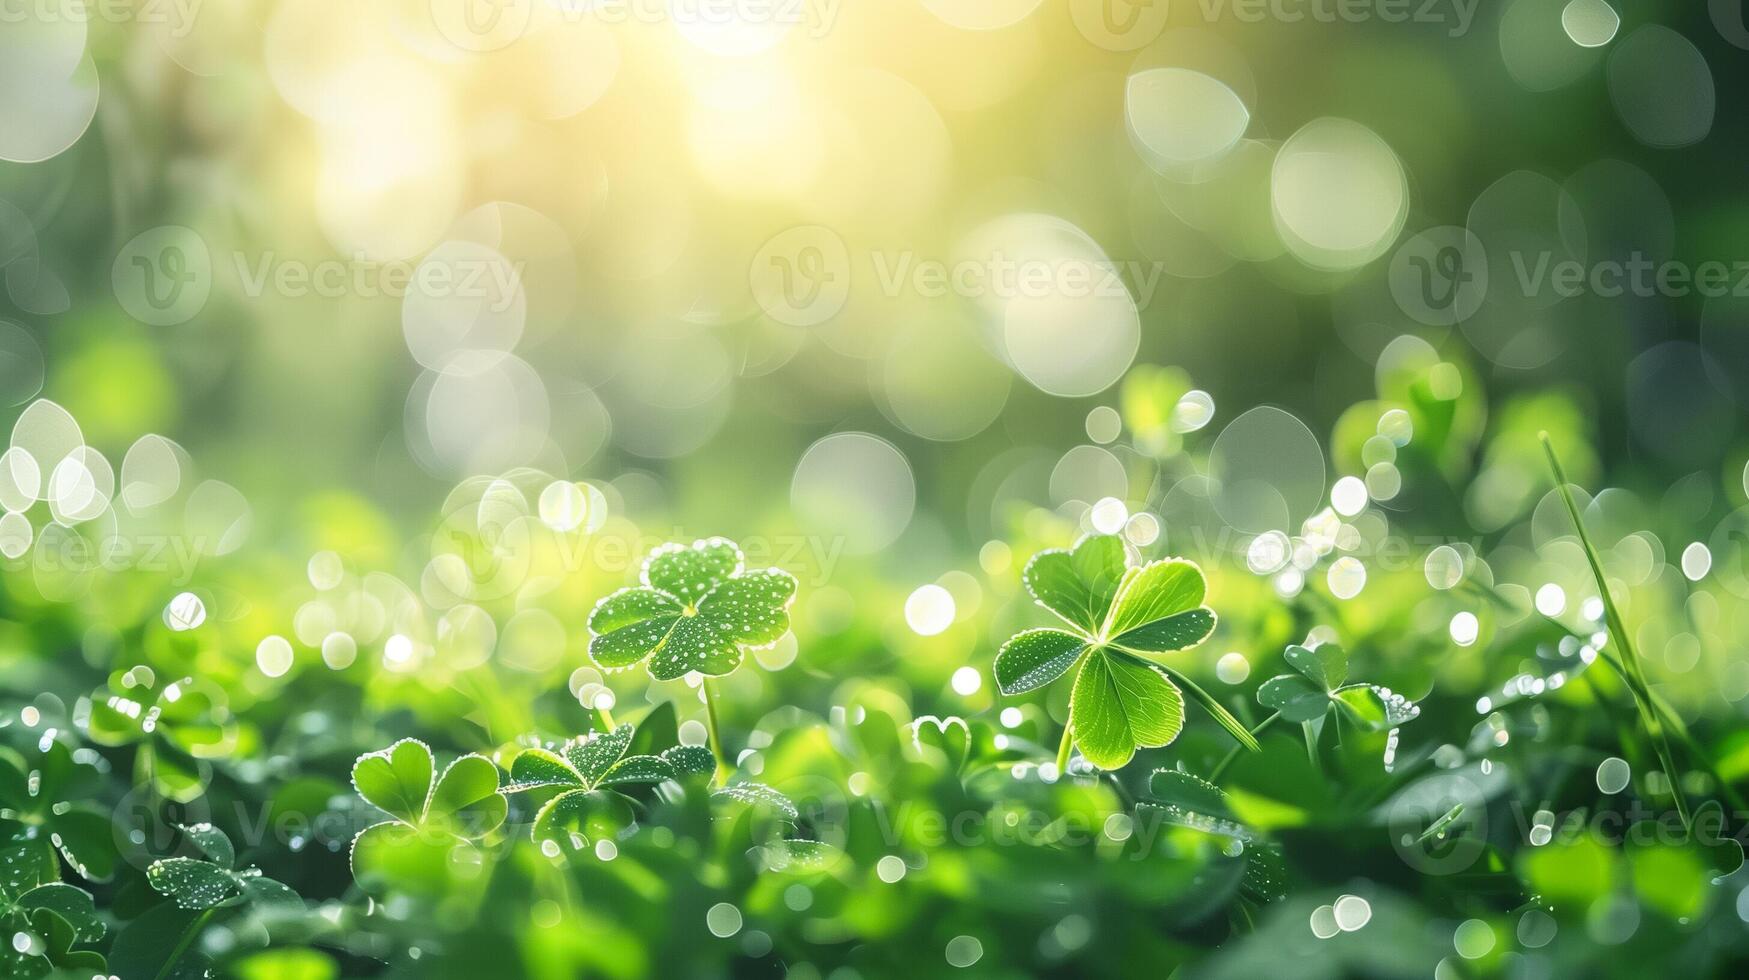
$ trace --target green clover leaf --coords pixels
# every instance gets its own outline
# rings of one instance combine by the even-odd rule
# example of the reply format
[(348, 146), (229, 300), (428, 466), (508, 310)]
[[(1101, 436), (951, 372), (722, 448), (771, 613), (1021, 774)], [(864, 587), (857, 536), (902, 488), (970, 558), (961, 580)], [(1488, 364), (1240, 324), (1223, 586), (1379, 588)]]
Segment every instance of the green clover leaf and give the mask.
[[(12, 977), (83, 976), (101, 975), (107, 970), (107, 962), (104, 956), (94, 951), (71, 949), (77, 943), (91, 941), (98, 937), (88, 935), (51, 905), (31, 909), (19, 908), (0, 917), (6, 924), (8, 941), (0, 955), (0, 976)], [(88, 895), (83, 904), (91, 904)], [(102, 932), (98, 922), (98, 936)]]
[(1336, 644), (1322, 644), (1314, 649), (1296, 645), (1287, 648), (1283, 656), (1296, 672), (1271, 678), (1258, 687), (1257, 696), (1259, 703), (1276, 711), (1284, 720), (1305, 724), (1318, 723), (1332, 710), (1364, 731), (1384, 731), (1399, 726), (1419, 716), (1419, 706), (1385, 688), (1365, 683), (1347, 684), (1347, 658)]
[(153, 787), (162, 797), (184, 804), (201, 796), (210, 777), (209, 759), (228, 757), (238, 745), (239, 731), (225, 704), (224, 692), (215, 685), (186, 677), (160, 685), (150, 668), (136, 667), (113, 676), (108, 687), (93, 692), (86, 728), (91, 740), (103, 746), (139, 745), (135, 760), (135, 782)]
[(1088, 762), (1102, 769), (1120, 769), (1139, 748), (1164, 746), (1176, 738), (1184, 723), (1182, 684), (1239, 742), (1255, 749), (1255, 740), (1229, 712), (1157, 655), (1187, 649), (1203, 641), (1214, 629), (1216, 614), (1203, 603), (1207, 586), (1201, 569), (1192, 561), (1174, 558), (1128, 568), (1123, 540), (1113, 535), (1086, 535), (1070, 550), (1046, 550), (1035, 555), (1022, 573), (1023, 582), (1038, 604), (1059, 617), (1069, 628), (1048, 627), (1021, 631), (1001, 647), (992, 669), (1000, 691), (1010, 696), (1043, 688), (1075, 668), (1070, 719), (1064, 742), (1064, 763), (1070, 736)]
[(1039, 605), (1056, 614), (1070, 626), (1084, 633), (1093, 634), (1102, 628), (1126, 570), (1126, 556), (1122, 540), (1114, 535), (1087, 535), (1070, 550), (1052, 549), (1036, 553), (1023, 570), (1022, 582)]
[(0, 858), (6, 867), (6, 876), (0, 880), (0, 931), (8, 940), (0, 954), (0, 976), (34, 977), (50, 974), (55, 968), (70, 969), (104, 968), (104, 959), (96, 953), (70, 951), (73, 944), (96, 942), (106, 931), (90, 893), (74, 886), (53, 882), (39, 885), (21, 884), (10, 863), (14, 855), (10, 847)]
[(502, 824), (508, 813), (508, 803), (500, 788), (499, 769), (489, 760), (477, 754), (463, 755), (437, 775), (430, 747), (415, 739), (403, 739), (384, 749), (358, 757), (351, 776), (357, 794), (392, 818), (359, 831), (352, 844), (352, 869), (362, 885), (396, 884), (416, 888), (441, 888), (444, 864), (451, 850), (483, 837)]
[[(59, 878), (54, 856), (57, 852), (80, 876), (93, 881), (105, 881), (112, 875), (118, 860), (110, 818), (94, 807), (71, 802), (92, 796), (91, 787), (100, 774), (91, 766), (79, 761), (75, 753), (59, 740), (41, 742), (39, 753), (33, 759), (0, 747), (0, 812), (21, 826), (18, 839), (5, 845), (7, 851), (18, 850), (16, 869), (36, 868), (34, 882)], [(96, 757), (89, 748), (78, 751)]]
[(1182, 692), (1158, 669), (1101, 648), (1091, 651), (1074, 682), (1070, 704), (1070, 724), (1076, 743), (1088, 761), (1105, 770), (1118, 769), (1129, 762), (1137, 748), (1165, 746), (1174, 740), (1182, 728), (1184, 718)]
[(616, 787), (690, 779), (701, 773), (715, 773), (715, 758), (703, 747), (673, 747), (659, 754), (628, 754), (636, 737), (634, 726), (625, 723), (606, 733), (592, 733), (567, 741), (556, 751), (538, 747), (526, 749), (511, 762), (511, 781), (503, 788), (507, 794), (535, 790), (558, 790), (537, 812), (530, 831), (536, 842), (555, 841), (580, 849), (594, 841), (616, 835), (632, 822), (629, 804)]
[(154, 861), (147, 869), (147, 881), (154, 890), (170, 898), (178, 908), (189, 911), (202, 911), (254, 903), (301, 908), (302, 900), (291, 888), (276, 880), (264, 877), (256, 867), (235, 869), (235, 849), (227, 836), (210, 824), (178, 825), (178, 829), (195, 849), (204, 855), (206, 859), (177, 856)]
[(774, 567), (747, 573), (739, 546), (724, 538), (710, 538), (687, 547), (673, 544), (654, 549), (642, 565), (641, 586), (621, 590), (603, 598), (589, 615), (590, 657), (605, 670), (627, 669), (649, 658), (652, 677), (670, 681), (693, 671), (710, 675), (728, 674), (741, 664), (744, 650), (774, 645), (790, 628), (788, 609), (796, 594), (797, 582), (790, 574)]
[(794, 821), (800, 819), (800, 810), (785, 794), (766, 784), (750, 781), (743, 781), (721, 787), (713, 792), (712, 799), (730, 801), (753, 810), (772, 813), (787, 821)]
[[(1281, 846), (1264, 840), (1257, 831), (1239, 820), (1229, 806), (1227, 794), (1213, 783), (1181, 770), (1156, 769), (1149, 779), (1149, 801), (1138, 806), (1154, 806), (1164, 822), (1200, 831), (1235, 843), (1245, 862), (1240, 888), (1244, 897), (1259, 905), (1282, 898), (1287, 891)], [(1232, 853), (1231, 846), (1223, 846), (1223, 852)]]
[(962, 717), (954, 716), (941, 718), (934, 715), (923, 715), (912, 721), (912, 747), (916, 755), (931, 760), (939, 759), (949, 771), (959, 771), (971, 755), (973, 744), (971, 728)]

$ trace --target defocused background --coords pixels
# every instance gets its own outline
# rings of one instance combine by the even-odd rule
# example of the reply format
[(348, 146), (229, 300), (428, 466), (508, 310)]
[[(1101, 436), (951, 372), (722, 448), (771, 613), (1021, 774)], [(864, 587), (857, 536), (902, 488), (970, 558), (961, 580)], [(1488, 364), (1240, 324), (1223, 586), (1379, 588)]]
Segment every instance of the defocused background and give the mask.
[[(1094, 527), (1126, 529), (1137, 545), (1220, 560), (1292, 597), (1312, 575), (1307, 520), (1329, 541), (1350, 516), (1370, 556), (1396, 530), (1440, 541), (1501, 543), (1548, 498), (1534, 432), (1555, 430), (1580, 482), (1608, 471), (1685, 539), (1657, 543), (1658, 560), (1700, 541), (1710, 567), (1741, 580), (1745, 445), (1737, 429), (1749, 355), (1749, 270), (1733, 123), (1718, 101), (1740, 84), (1748, 35), (1730, 3), (1609, 5), (1604, 0), (1337, 4), (1332, 0), (981, 0), (856, 4), (809, 0), (399, 0), (381, 3), (10, 0), (0, 46), (0, 257), (5, 267), (2, 398), (19, 410), (5, 546), (27, 602), (84, 597), (93, 576), (28, 558), (83, 526), (91, 539), (174, 525), (197, 537), (179, 585), (202, 559), (281, 567), (293, 582), (309, 555), (408, 582), (420, 634), (481, 585), (456, 582), (454, 524), (525, 568), (533, 537), (616, 530), (610, 556), (579, 544), (557, 559), (576, 607), (629, 572), (647, 540), (722, 533), (765, 542), (765, 560), (798, 570), (826, 628), (853, 613), (850, 587), (880, 579), (900, 592), (954, 572), (962, 612), (977, 608), (984, 574), (1009, 591), (1025, 548)], [(288, 632), (285, 613), (238, 598), (239, 641)], [(331, 609), (298, 633), (313, 652), (335, 625)], [(902, 629), (896, 600), (875, 599), (878, 621)], [(478, 504), (509, 473), (501, 515)], [(1651, 526), (1625, 509), (1615, 537)]]
[[(1614, 6), (1602, 0), (1341, 4), (1328, 0), (932, 0), (874, 5), (807, 0), (397, 0), (385, 3), (11, 0), (0, 46), (0, 260), (5, 260), (3, 400), (27, 412), (14, 433), (17, 497), (54, 503), (0, 529), (9, 556), (58, 541), (68, 527), (189, 526), (196, 557), (299, 568), (312, 553), (397, 577), (419, 596), (416, 636), (480, 585), (433, 586), (461, 546), (428, 536), (455, 523), (526, 566), (530, 537), (618, 529), (614, 553), (717, 532), (766, 542), (767, 559), (803, 573), (804, 606), (851, 615), (858, 582), (924, 583), (957, 572), (960, 605), (975, 608), (984, 573), (1011, 589), (1023, 548), (1100, 524), (1162, 551), (1228, 559), (1242, 573), (1256, 536), (1287, 555), (1312, 520), (1354, 521), (1372, 552), (1396, 530), (1437, 542), (1500, 539), (1546, 498), (1534, 432), (1555, 429), (1581, 482), (1608, 471), (1665, 496), (1663, 515), (1735, 577), (1749, 572), (1726, 515), (1744, 499), (1740, 393), (1749, 361), (1749, 277), (1730, 117), (1717, 103), (1740, 82), (1747, 33), (1729, 3)], [(557, 560), (579, 606), (634, 563), (578, 545)], [(22, 556), (27, 599), (83, 596), (90, 583)], [(476, 506), (500, 475), (523, 488), (496, 518)], [(288, 630), (284, 614), (255, 609), (239, 641)], [(1311, 570), (1303, 550), (1275, 591), (1296, 594)], [(300, 638), (314, 651), (334, 624), (324, 614)]]
[[(749, 531), (791, 483), (803, 498), (862, 467), (892, 478), (864, 484), (870, 539), (906, 537), (894, 560), (987, 537), (988, 499), (966, 499), (974, 479), (1002, 450), (1084, 443), (1083, 421), (1134, 363), (1176, 364), (1211, 401), (1207, 437), (1253, 404), (1278, 404), (1320, 434), (1372, 389), (1380, 357), (1396, 337), (1421, 337), (1502, 395), (1544, 387), (1571, 393), (1612, 456), (1670, 474), (1715, 466), (1732, 441), (1744, 363), (1733, 133), (1714, 133), (1717, 98), (1742, 77), (1732, 11), (1687, 4), (1560, 3), (1058, 2), (825, 3), (820, 0), (562, 0), (120, 4), (75, 15), (72, 0), (11, 0), (1, 154), (9, 306), (7, 401), (56, 398), (112, 458), (147, 430), (171, 436), (249, 498), (261, 533), (283, 534), (286, 505), (313, 489), (356, 490), (397, 516), (422, 520), (458, 477), (524, 466), (617, 484), (629, 508), (696, 528)], [(1560, 293), (1544, 274), (1632, 258), (1731, 267), (1724, 295)], [(1454, 226), (1469, 229), (1488, 279), (1456, 308), (1402, 308), (1442, 250)], [(816, 471), (797, 465), (811, 442), (834, 429), (873, 432), (899, 452), (846, 445)], [(1047, 272), (1035, 289), (1004, 282), (1004, 262)], [(420, 269), (455, 269), (456, 288), (421, 287)], [(1090, 287), (1050, 273), (1088, 266)]]

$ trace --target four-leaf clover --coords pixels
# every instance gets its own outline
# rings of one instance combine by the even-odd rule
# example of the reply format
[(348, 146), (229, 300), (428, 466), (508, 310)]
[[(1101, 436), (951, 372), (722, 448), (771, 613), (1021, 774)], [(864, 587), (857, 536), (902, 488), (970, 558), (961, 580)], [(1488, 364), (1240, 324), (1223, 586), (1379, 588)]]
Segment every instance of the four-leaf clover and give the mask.
[(672, 680), (693, 672), (710, 675), (726, 675), (741, 664), (744, 649), (774, 645), (790, 628), (788, 609), (796, 594), (797, 582), (792, 575), (774, 567), (747, 573), (743, 555), (737, 544), (722, 538), (710, 538), (687, 547), (672, 543), (653, 550), (642, 565), (641, 586), (619, 590), (602, 599), (589, 615), (590, 657), (604, 669), (625, 669), (650, 657), (649, 672), (658, 680)]
[(1105, 770), (1126, 765), (1138, 747), (1161, 747), (1176, 739), (1184, 720), (1182, 684), (1242, 743), (1256, 747), (1249, 734), (1223, 707), (1155, 655), (1186, 649), (1200, 643), (1214, 628), (1216, 616), (1203, 602), (1207, 583), (1195, 562), (1174, 558), (1128, 568), (1123, 540), (1113, 535), (1087, 535), (1071, 550), (1046, 550), (1035, 555), (1023, 571), (1023, 582), (1038, 604), (1057, 615), (1069, 628), (1037, 628), (1019, 633), (1000, 648), (993, 671), (1002, 693), (1012, 695), (1037, 690), (1076, 668), (1067, 733), (1090, 763)]
[(491, 761), (477, 754), (463, 755), (437, 775), (430, 747), (415, 739), (403, 739), (384, 749), (359, 757), (352, 770), (352, 783), (360, 796), (392, 818), (359, 831), (352, 844), (352, 865), (361, 883), (391, 881), (403, 884), (442, 884), (436, 880), (451, 848), (485, 836), (504, 822), (509, 806), (499, 787), (499, 771)]
[(555, 788), (559, 791), (538, 810), (530, 832), (534, 841), (571, 840), (575, 846), (616, 833), (632, 821), (628, 802), (613, 787), (654, 783), (713, 773), (717, 765), (709, 750), (698, 746), (680, 746), (656, 755), (626, 755), (635, 737), (633, 725), (623, 724), (606, 733), (594, 733), (567, 741), (557, 752), (541, 748), (527, 748), (511, 762), (511, 782), (503, 788), (506, 793)]

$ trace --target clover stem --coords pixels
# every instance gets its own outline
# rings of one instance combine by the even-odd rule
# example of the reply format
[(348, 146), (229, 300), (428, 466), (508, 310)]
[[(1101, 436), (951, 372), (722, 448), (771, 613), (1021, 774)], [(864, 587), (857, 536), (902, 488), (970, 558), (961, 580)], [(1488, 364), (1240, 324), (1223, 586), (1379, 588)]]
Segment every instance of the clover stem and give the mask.
[(608, 732), (611, 732), (617, 727), (610, 708), (597, 705), (596, 709)]
[(206, 909), (190, 920), (162, 965), (154, 976), (154, 980), (160, 980), (171, 975), (174, 966), (196, 937), (206, 922), (213, 914), (214, 909)]
[[(1245, 747), (1241, 744), (1236, 744), (1217, 765), (1208, 778), (1209, 783), (1216, 783), (1238, 756)], [(1281, 716), (1278, 710), (1266, 718), (1256, 726), (1249, 730), (1254, 738), (1263, 732)]]
[(709, 743), (717, 764), (716, 780), (720, 783), (728, 769), (728, 765), (721, 741), (716, 703), (712, 681), (708, 677), (700, 683), (706, 710), (706, 724)]
[(1066, 723), (1056, 756), (1056, 765), (1059, 776), (1066, 775), (1073, 742), (1073, 729), (1071, 724)]

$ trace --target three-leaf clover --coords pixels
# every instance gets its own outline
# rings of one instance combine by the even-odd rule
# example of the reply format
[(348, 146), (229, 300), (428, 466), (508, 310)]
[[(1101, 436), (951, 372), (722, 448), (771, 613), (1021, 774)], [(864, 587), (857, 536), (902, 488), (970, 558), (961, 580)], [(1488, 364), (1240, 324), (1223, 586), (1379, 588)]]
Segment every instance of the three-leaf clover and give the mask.
[(73, 751), (56, 739), (43, 740), (39, 754), (29, 760), (7, 748), (0, 748), (0, 816), (20, 824), (17, 861), (35, 861), (41, 881), (60, 877), (53, 856), (58, 852), (74, 870), (87, 879), (101, 881), (112, 875), (117, 858), (110, 817), (91, 806), (71, 802), (91, 797), (98, 772), (77, 760)]
[(147, 868), (147, 880), (153, 889), (168, 897), (182, 910), (196, 911), (237, 906), (249, 903), (301, 905), (302, 901), (295, 891), (279, 881), (266, 877), (255, 867), (235, 869), (236, 856), (233, 844), (225, 834), (210, 824), (177, 825), (184, 836), (203, 857), (197, 858), (178, 856), (155, 861)]
[(46, 975), (56, 968), (102, 973), (106, 964), (97, 953), (70, 951), (73, 944), (100, 940), (105, 930), (90, 893), (68, 884), (40, 881), (41, 863), (24, 826), (11, 821), (0, 821), (0, 935), (7, 938), (0, 952), (0, 977), (30, 977)]
[(1181, 683), (1242, 743), (1256, 747), (1248, 732), (1221, 706), (1178, 671), (1153, 656), (1195, 646), (1210, 634), (1217, 619), (1203, 602), (1207, 584), (1197, 564), (1177, 557), (1128, 568), (1123, 540), (1113, 535), (1088, 535), (1071, 550), (1052, 549), (1036, 554), (1023, 571), (1023, 582), (1038, 604), (1060, 617), (1069, 628), (1036, 628), (1017, 633), (1000, 650), (994, 663), (994, 676), (1003, 694), (1013, 695), (1037, 690), (1076, 668), (1067, 733), (1091, 764), (1106, 770), (1126, 765), (1138, 747), (1161, 747), (1176, 739), (1184, 719)]
[(1278, 712), (1284, 720), (1303, 723), (1320, 723), (1332, 709), (1364, 731), (1382, 731), (1397, 727), (1417, 717), (1420, 709), (1417, 705), (1386, 688), (1363, 683), (1347, 684), (1348, 661), (1340, 646), (1327, 643), (1313, 648), (1295, 645), (1287, 648), (1283, 655), (1296, 672), (1276, 676), (1264, 682), (1256, 692), (1259, 703)]
[(737, 544), (720, 537), (685, 545), (671, 544), (654, 549), (642, 565), (641, 586), (622, 589), (603, 598), (589, 615), (590, 657), (604, 669), (624, 669), (650, 658), (649, 673), (658, 680), (672, 680), (693, 672), (710, 675), (727, 675), (742, 663), (744, 649), (765, 647), (777, 642), (790, 628), (788, 609), (796, 594), (797, 582), (791, 574), (775, 568), (746, 572), (744, 557)]
[(351, 857), (354, 874), (362, 885), (392, 884), (441, 887), (443, 868), (453, 848), (485, 836), (503, 823), (509, 806), (500, 789), (499, 769), (489, 760), (477, 754), (463, 755), (437, 775), (430, 747), (410, 737), (381, 750), (360, 756), (352, 769), (352, 782), (360, 797), (392, 818), (365, 828), (354, 838)]
[(661, 782), (714, 773), (717, 761), (703, 746), (679, 746), (660, 753), (627, 755), (635, 734), (633, 725), (623, 724), (606, 733), (592, 733), (565, 742), (557, 752), (542, 748), (527, 748), (512, 761), (507, 793), (546, 789), (559, 791), (539, 808), (530, 831), (535, 841), (568, 841), (575, 847), (616, 834), (631, 822), (630, 804), (614, 787)]

